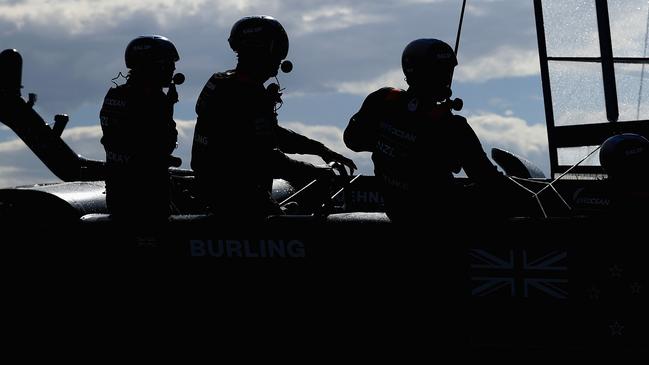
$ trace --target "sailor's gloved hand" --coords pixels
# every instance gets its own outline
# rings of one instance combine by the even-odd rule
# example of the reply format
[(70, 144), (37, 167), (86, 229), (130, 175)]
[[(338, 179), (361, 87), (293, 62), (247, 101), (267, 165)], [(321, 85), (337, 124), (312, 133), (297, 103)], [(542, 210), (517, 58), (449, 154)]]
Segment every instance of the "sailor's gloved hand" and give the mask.
[(340, 163), (346, 166), (350, 169), (350, 175), (353, 175), (354, 171), (358, 169), (354, 162), (350, 159), (342, 155), (331, 150), (327, 149), (327, 150), (323, 152), (320, 156), (326, 163), (336, 162)]

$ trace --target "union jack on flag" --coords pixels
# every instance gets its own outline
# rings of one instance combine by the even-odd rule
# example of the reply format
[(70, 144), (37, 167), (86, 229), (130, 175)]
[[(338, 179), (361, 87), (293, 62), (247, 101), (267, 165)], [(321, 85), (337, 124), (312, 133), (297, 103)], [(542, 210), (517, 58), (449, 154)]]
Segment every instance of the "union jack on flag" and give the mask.
[(495, 296), (495, 295), (527, 298), (536, 297), (547, 297), (557, 299), (568, 299), (568, 270), (567, 261), (568, 255), (566, 250), (510, 249), (500, 250), (470, 249), (471, 266), (472, 296), (477, 297)]

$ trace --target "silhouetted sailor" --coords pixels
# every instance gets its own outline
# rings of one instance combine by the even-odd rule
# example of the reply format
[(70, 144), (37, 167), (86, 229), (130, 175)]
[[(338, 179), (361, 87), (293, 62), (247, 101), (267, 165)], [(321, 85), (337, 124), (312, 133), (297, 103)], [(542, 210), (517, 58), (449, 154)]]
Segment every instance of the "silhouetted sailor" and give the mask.
[(402, 54), (402, 66), (409, 88), (404, 90), (387, 87), (371, 93), (365, 100), (360, 110), (352, 117), (344, 135), (345, 144), (354, 151), (371, 151), (376, 175), (382, 183), (388, 214), (393, 221), (404, 221), (430, 211), (442, 212), (452, 216), (463, 214), (475, 214), (473, 207), (480, 205), (470, 201), (462, 187), (456, 183), (453, 173), (458, 173), (463, 168), (468, 176), (484, 188), (499, 184), (503, 177), (487, 157), (476, 135), (465, 119), (452, 113), (451, 108), (461, 109), (450, 100), (452, 75), (457, 62), (455, 54), (449, 45), (437, 39), (418, 39), (407, 45)]
[[(109, 211), (115, 216), (133, 218), (139, 220), (159, 220), (166, 219), (170, 212), (170, 183), (168, 169), (171, 165), (178, 166), (178, 159), (172, 156), (172, 151), (176, 148), (177, 136), (176, 124), (173, 118), (173, 106), (177, 98), (172, 78), (179, 55), (173, 43), (164, 37), (155, 35), (138, 37), (130, 42), (125, 51), (125, 62), (130, 71), (125, 84), (110, 89), (105, 98), (100, 114), (103, 136), (101, 140), (106, 153), (107, 176), (106, 181), (106, 198)], [(168, 95), (162, 91), (166, 86), (170, 89)]]
[(574, 196), (575, 210), (577, 214), (586, 214), (590, 215), (599, 214), (627, 218), (646, 218), (649, 213), (647, 209), (649, 202), (649, 140), (639, 134), (625, 133), (609, 137), (603, 142), (599, 154), (599, 159), (602, 167), (607, 175), (607, 179), (601, 183), (587, 185), (578, 189)]
[(279, 206), (270, 196), (273, 178), (318, 177), (331, 176), (332, 172), (329, 167), (321, 167), (291, 159), (284, 153), (314, 154), (329, 162), (339, 162), (353, 169), (357, 168), (352, 161), (317, 142), (278, 125), (276, 107), (280, 102), (281, 90), (276, 83), (264, 89), (264, 84), (268, 79), (277, 75), (280, 64), (284, 72), (289, 72), (292, 67), (289, 61), (282, 62), (288, 54), (289, 42), (286, 32), (278, 21), (268, 16), (252, 16), (242, 18), (233, 25), (228, 42), (239, 58), (236, 69), (214, 74), (205, 85), (196, 104), (197, 120), (192, 151), (192, 167), (195, 172), (201, 197), (215, 214), (229, 217), (261, 219), (272, 214), (281, 214)]

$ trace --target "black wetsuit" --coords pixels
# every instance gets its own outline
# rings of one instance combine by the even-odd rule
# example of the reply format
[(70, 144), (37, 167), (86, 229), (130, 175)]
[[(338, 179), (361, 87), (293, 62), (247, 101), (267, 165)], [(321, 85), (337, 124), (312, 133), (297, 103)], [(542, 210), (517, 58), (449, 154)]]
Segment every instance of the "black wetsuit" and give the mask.
[(272, 178), (294, 179), (314, 172), (313, 165), (291, 159), (284, 153), (319, 154), (326, 149), (324, 145), (278, 125), (275, 102), (261, 83), (250, 82), (235, 71), (214, 74), (203, 88), (196, 105), (197, 121), (194, 137), (191, 166), (195, 172), (200, 195), (213, 213), (237, 218), (243, 217), (262, 218), (272, 214), (281, 214), (278, 204), (271, 198)]
[(173, 104), (161, 90), (141, 87), (129, 81), (125, 84), (111, 89), (107, 93), (100, 114), (103, 136), (101, 140), (106, 152), (107, 175), (106, 180), (106, 198), (109, 211), (116, 216), (129, 217), (140, 219), (164, 219), (170, 214), (170, 183), (168, 170), (172, 152), (176, 146), (177, 138), (176, 124), (173, 118)]
[(352, 151), (371, 151), (376, 174), (382, 184), (388, 213), (393, 220), (416, 217), (423, 213), (435, 211), (452, 214), (462, 214), (467, 199), (461, 187), (456, 183), (453, 173), (458, 173), (463, 168), (471, 179), (489, 186), (497, 184), (503, 177), (487, 157), (477, 137), (465, 118), (452, 114), (448, 107), (430, 102), (426, 104), (409, 92), (391, 88), (382, 88), (367, 97), (358, 113), (353, 116), (344, 134), (345, 143)]

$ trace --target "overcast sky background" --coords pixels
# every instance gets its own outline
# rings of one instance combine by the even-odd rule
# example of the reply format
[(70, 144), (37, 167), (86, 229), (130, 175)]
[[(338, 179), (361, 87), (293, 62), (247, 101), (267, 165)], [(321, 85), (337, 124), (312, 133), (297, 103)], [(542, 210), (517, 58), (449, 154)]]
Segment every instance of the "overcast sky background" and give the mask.
[[(383, 86), (406, 87), (400, 67), (401, 51), (410, 40), (425, 37), (436, 37), (454, 45), (461, 0), (216, 0), (109, 0), (84, 1), (80, 0), (0, 0), (0, 48), (17, 48), (23, 54), (23, 95), (34, 91), (39, 97), (36, 108), (46, 120), (51, 121), (56, 113), (67, 113), (72, 117), (63, 138), (78, 152), (89, 158), (104, 159), (98, 115), (104, 95), (119, 71), (126, 73), (123, 58), (124, 48), (132, 38), (145, 34), (162, 34), (174, 42), (182, 58), (176, 68), (187, 76), (187, 82), (179, 87), (181, 102), (177, 104), (175, 116), (180, 132), (179, 155), (188, 167), (195, 118), (194, 105), (201, 88), (213, 72), (233, 68), (236, 58), (227, 43), (230, 27), (242, 16), (260, 14), (273, 15), (283, 24), (290, 37), (289, 59), (295, 64), (294, 72), (278, 76), (286, 94), (280, 116), (281, 124), (319, 140), (357, 161), (362, 173), (372, 174), (372, 166), (368, 154), (355, 154), (342, 143), (342, 131), (367, 94)], [(529, 159), (548, 172), (548, 156), (532, 0), (470, 0), (466, 12), (454, 85), (454, 96), (463, 98), (466, 106), (462, 112), (479, 136), (487, 153), (493, 147), (508, 149)], [(31, 154), (9, 129), (0, 126), (0, 187), (56, 180), (43, 164)]]

